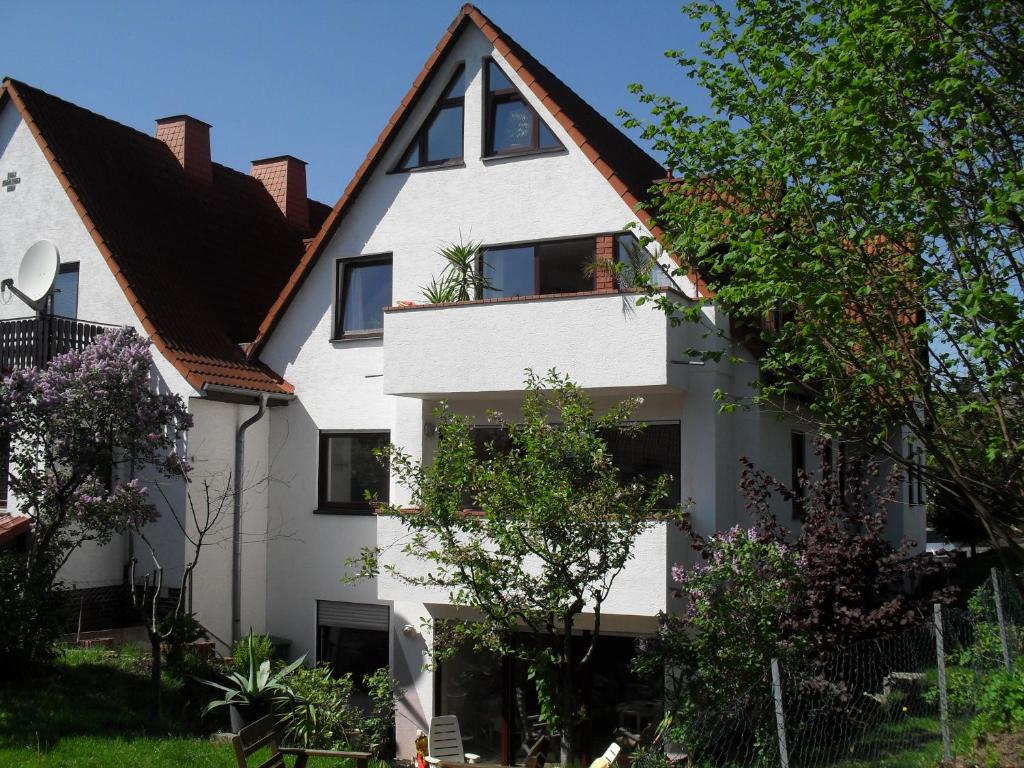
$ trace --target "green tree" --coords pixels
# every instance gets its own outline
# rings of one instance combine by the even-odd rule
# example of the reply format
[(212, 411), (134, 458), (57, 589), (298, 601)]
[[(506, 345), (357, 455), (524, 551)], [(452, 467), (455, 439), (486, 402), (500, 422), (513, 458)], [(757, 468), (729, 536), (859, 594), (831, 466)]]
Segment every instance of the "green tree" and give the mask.
[[(496, 412), (490, 418), (507, 433), (507, 451), (490, 444), (485, 456), (478, 455), (469, 420), (442, 406), (436, 414), (438, 442), (432, 462), (423, 466), (392, 445), (387, 456), (396, 479), (411, 490), (413, 511), (392, 505), (385, 512), (400, 516), (410, 533), (401, 551), (427, 563), (423, 576), (383, 564), (393, 577), (409, 585), (445, 590), (454, 604), (474, 608), (475, 620), (434, 626), (433, 658), (442, 659), (464, 645), (524, 660), (535, 683), (544, 721), (560, 733), (563, 760), (579, 758), (576, 730), (583, 716), (578, 681), (591, 661), (601, 633), (602, 608), (618, 575), (634, 555), (634, 541), (658, 516), (677, 517), (677, 513), (663, 511), (668, 479), (624, 480), (613, 463), (605, 437), (610, 430), (635, 431), (641, 426), (628, 420), (639, 401), (627, 400), (598, 415), (584, 390), (552, 371), (545, 377), (528, 374), (521, 421), (511, 421)], [(572, 640), (584, 612), (589, 635), (581, 652)], [(375, 570), (385, 552), (364, 552), (364, 564)]]
[[(681, 259), (680, 273), (703, 285), (703, 296), (690, 304), (650, 291), (651, 300), (695, 319), (709, 296), (731, 318), (731, 340), (759, 355), (763, 375), (754, 399), (765, 408), (800, 395), (827, 433), (853, 440), (907, 468), (926, 454), (925, 482), (958, 495), (982, 524), (992, 542), (1021, 554), (1018, 537), (1024, 504), (1023, 408), (1024, 360), (1024, 6), (999, 0), (737, 0), (733, 3), (690, 2), (683, 9), (706, 33), (698, 55), (670, 52), (687, 76), (710, 95), (712, 115), (695, 114), (676, 100), (633, 87), (653, 113), (645, 133), (666, 156), (673, 180), (652, 190), (651, 209), (665, 246)], [(738, 394), (722, 392), (727, 409), (741, 404)], [(628, 126), (642, 121), (625, 114)]]

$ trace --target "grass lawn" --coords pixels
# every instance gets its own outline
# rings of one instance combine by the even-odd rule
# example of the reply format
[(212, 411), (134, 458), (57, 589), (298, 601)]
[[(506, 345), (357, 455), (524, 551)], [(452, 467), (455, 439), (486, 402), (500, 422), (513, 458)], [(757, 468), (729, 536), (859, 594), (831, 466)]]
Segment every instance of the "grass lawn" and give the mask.
[[(195, 714), (216, 692), (196, 684), (188, 686), (170, 676), (164, 677), (163, 700), (164, 719), (158, 735), (148, 734), (149, 670), (148, 654), (130, 647), (116, 651), (94, 648), (62, 647), (51, 668), (31, 679), (0, 685), (0, 767), (5, 768), (232, 768), (237, 765), (230, 744), (195, 735), (226, 728), (227, 723), (215, 718), (200, 720)], [(352, 762), (321, 759), (310, 763), (318, 768), (353, 768)], [(251, 765), (258, 765), (266, 756), (265, 750), (249, 759)], [(385, 768), (374, 760), (370, 768)]]
[(0, 765), (8, 767), (54, 768), (68, 766), (115, 768), (122, 766), (188, 766), (226, 768), (235, 764), (229, 745), (193, 736), (182, 719), (186, 693), (178, 682), (166, 680), (164, 694), (166, 720), (161, 729), (161, 739), (147, 735), (148, 674), (146, 655), (129, 648), (115, 653), (97, 648), (86, 649), (64, 648), (49, 674), (0, 687)]

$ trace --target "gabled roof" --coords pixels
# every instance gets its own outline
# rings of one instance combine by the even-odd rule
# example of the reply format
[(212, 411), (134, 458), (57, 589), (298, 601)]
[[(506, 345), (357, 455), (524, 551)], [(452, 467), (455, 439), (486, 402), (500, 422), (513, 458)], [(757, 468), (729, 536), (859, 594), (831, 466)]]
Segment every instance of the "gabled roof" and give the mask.
[[(214, 162), (211, 184), (190, 180), (169, 148), (159, 140), (15, 80), (5, 79), (0, 94), (0, 108), (9, 99), (20, 113), (155, 346), (196, 390), (211, 385), (279, 393), (291, 393), (291, 386), (259, 362), (248, 359), (239, 345), (253, 341), (260, 323), (304, 251), (303, 233), (289, 229), (280, 211), (260, 181)], [(310, 219), (318, 227), (328, 213), (327, 206), (310, 200)]]
[[(255, 343), (249, 347), (250, 358), (254, 358), (287, 308), (350, 208), (404, 125), (414, 107), (437, 73), (447, 53), (451, 50), (464, 27), (474, 25), (484, 35), (552, 115), (628, 206), (644, 221), (650, 218), (640, 207), (648, 189), (654, 182), (667, 176), (665, 169), (470, 3), (462, 7), (363, 161), (262, 322)], [(651, 233), (658, 238), (662, 233), (654, 226)]]

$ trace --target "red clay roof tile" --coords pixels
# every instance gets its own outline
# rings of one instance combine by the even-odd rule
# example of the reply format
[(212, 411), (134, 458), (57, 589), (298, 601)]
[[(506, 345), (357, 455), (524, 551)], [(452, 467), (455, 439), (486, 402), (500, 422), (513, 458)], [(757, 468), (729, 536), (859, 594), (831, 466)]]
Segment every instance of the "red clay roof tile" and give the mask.
[[(155, 346), (196, 389), (215, 384), (282, 393), (290, 392), (292, 386), (257, 361), (248, 360), (238, 345), (255, 338), (259, 323), (304, 252), (302, 233), (291, 230), (263, 185), (248, 175), (214, 163), (212, 184), (191, 181), (164, 142), (20, 82), (8, 79), (3, 82), (0, 104), (10, 98), (30, 129)], [(319, 227), (329, 212), (328, 206), (310, 200), (311, 227)]]

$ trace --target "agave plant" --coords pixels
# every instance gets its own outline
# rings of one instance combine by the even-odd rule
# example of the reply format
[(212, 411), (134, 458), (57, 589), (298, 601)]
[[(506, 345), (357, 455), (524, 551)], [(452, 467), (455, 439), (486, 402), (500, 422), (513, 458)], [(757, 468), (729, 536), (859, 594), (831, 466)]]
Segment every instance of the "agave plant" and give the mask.
[(248, 656), (249, 660), (247, 673), (232, 670), (225, 673), (228, 685), (208, 680), (198, 679), (203, 683), (224, 692), (223, 698), (211, 701), (204, 710), (204, 715), (223, 706), (243, 706), (267, 704), (276, 699), (293, 699), (293, 694), (285, 679), (305, 661), (305, 655), (272, 674), (270, 660), (265, 660), (257, 666), (258, 653), (254, 647), (254, 635), (251, 630), (247, 639), (249, 652)]
[(432, 278), (431, 283), (421, 290), (429, 303), (436, 303), (469, 301), (478, 297), (486, 290), (498, 290), (484, 276), (483, 248), (481, 243), (472, 241), (465, 243), (460, 241), (459, 243), (450, 243), (440, 248), (437, 253), (447, 262), (439, 278)]

